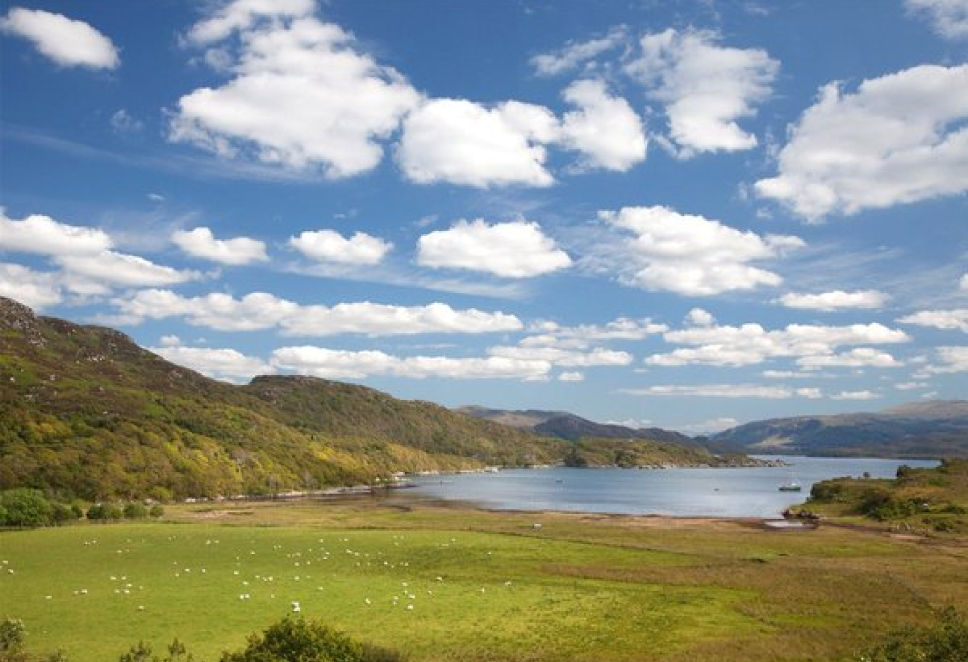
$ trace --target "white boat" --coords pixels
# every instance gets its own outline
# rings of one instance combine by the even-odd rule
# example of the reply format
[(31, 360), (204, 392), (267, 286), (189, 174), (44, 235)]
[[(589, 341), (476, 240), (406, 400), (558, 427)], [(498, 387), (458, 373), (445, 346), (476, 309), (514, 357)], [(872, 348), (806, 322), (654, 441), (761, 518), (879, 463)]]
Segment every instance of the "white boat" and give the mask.
[(790, 474), (790, 479), (785, 483), (779, 486), (779, 491), (786, 492), (800, 492), (802, 488), (800, 484), (797, 482), (795, 473), (792, 470)]

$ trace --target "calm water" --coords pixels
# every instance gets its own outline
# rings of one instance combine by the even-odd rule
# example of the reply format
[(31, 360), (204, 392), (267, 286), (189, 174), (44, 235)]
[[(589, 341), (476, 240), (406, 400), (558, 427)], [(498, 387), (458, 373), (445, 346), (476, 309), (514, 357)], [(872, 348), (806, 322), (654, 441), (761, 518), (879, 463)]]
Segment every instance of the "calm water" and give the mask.
[[(898, 465), (935, 466), (935, 461), (875, 459), (815, 458), (787, 456), (772, 457), (786, 461), (791, 466), (774, 468), (689, 468), (658, 470), (553, 468), (549, 469), (513, 469), (491, 474), (470, 474), (421, 477), (412, 480), (418, 486), (406, 493), (421, 496), (474, 502), (486, 508), (518, 510), (546, 510), (633, 514), (657, 514), (677, 516), (776, 517), (788, 506), (805, 501), (814, 482), (838, 476), (859, 476), (866, 472), (876, 478), (894, 477)], [(780, 492), (777, 487), (794, 478), (804, 488), (798, 493)]]

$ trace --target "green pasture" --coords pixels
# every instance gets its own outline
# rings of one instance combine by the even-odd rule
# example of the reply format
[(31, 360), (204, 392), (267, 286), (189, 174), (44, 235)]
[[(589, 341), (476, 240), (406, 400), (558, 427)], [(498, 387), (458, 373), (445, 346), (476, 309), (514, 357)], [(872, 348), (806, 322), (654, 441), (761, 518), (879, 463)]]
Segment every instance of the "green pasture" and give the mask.
[(927, 620), (933, 607), (968, 604), (968, 550), (962, 540), (917, 541), (833, 528), (807, 532), (776, 532), (739, 524), (646, 522), (642, 519), (499, 513), (432, 508), (396, 509), (369, 505), (300, 504), (233, 507), (219, 512), (202, 507), (175, 509), (169, 522), (78, 526), (0, 533), (0, 617), (16, 616), (26, 623), (30, 647), (39, 653), (62, 648), (73, 662), (110, 662), (141, 639), (160, 649), (176, 636), (203, 661), (215, 661), (222, 650), (242, 647), (247, 634), (284, 617), (298, 601), (302, 615), (319, 618), (359, 639), (406, 652), (412, 660), (690, 660), (846, 660), (889, 629)]

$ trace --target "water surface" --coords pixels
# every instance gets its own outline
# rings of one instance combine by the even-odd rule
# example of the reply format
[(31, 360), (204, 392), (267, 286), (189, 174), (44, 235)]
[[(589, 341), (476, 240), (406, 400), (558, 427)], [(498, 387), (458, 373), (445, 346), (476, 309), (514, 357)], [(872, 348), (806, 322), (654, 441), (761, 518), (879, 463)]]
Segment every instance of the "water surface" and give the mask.
[[(627, 514), (655, 514), (675, 516), (748, 517), (778, 517), (786, 507), (805, 502), (813, 482), (840, 476), (862, 476), (865, 472), (874, 478), (892, 478), (901, 464), (921, 467), (938, 465), (936, 461), (852, 458), (825, 458), (790, 456), (772, 456), (763, 459), (782, 459), (791, 466), (785, 467), (730, 468), (686, 468), (655, 470), (600, 468), (510, 469), (492, 473), (414, 477), (415, 488), (406, 492), (426, 497), (469, 501), (486, 508), (514, 510), (543, 510)], [(802, 487), (802, 492), (780, 492), (778, 486), (795, 479)]]

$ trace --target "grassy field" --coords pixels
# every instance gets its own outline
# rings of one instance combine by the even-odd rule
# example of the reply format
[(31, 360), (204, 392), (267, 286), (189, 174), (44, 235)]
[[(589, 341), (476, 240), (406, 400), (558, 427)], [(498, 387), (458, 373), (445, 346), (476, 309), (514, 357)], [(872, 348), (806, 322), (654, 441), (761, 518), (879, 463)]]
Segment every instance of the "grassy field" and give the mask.
[(283, 617), (297, 600), (304, 615), (318, 617), (360, 639), (405, 651), (412, 660), (666, 660), (673, 662), (799, 660), (848, 660), (888, 630), (929, 620), (932, 607), (968, 604), (968, 541), (953, 535), (923, 538), (824, 526), (812, 531), (769, 531), (754, 522), (490, 512), (423, 505), (403, 509), (365, 500), (352, 502), (183, 506), (170, 510), (166, 522), (135, 524), (87, 525), (0, 534), (0, 615), (24, 619), (32, 650), (64, 649), (73, 662), (111, 662), (139, 639), (161, 647), (177, 635), (201, 660), (215, 660), (221, 650), (240, 648), (247, 634)]

